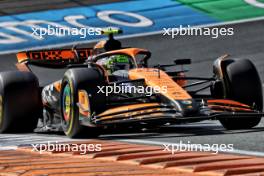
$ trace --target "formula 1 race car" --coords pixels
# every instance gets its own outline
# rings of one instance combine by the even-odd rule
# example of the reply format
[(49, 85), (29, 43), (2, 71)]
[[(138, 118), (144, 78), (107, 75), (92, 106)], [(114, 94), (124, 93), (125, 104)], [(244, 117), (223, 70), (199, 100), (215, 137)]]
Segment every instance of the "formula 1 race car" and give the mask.
[[(213, 76), (208, 78), (187, 76), (182, 66), (192, 63), (190, 59), (176, 59), (173, 64), (149, 66), (148, 61), (152, 54), (147, 50), (138, 48), (123, 48), (118, 40), (114, 39), (113, 34), (121, 32), (116, 29), (109, 29), (102, 32), (110, 36), (108, 40), (99, 42), (94, 48), (80, 48), (45, 50), (21, 52), (17, 54), (18, 63), (16, 65), (19, 71), (0, 72), (0, 133), (33, 131), (39, 125), (48, 129), (52, 128), (64, 131), (68, 137), (94, 137), (99, 136), (103, 128), (121, 126), (160, 126), (166, 124), (196, 122), (204, 120), (219, 120), (226, 129), (247, 129), (257, 126), (263, 115), (262, 110), (263, 106), (262, 85), (258, 72), (252, 62), (246, 59), (234, 59), (226, 55), (220, 57), (213, 63)], [(39, 77), (32, 70), (33, 66), (49, 69), (49, 74), (54, 70), (65, 69), (64, 76), (59, 80), (41, 85)], [(201, 92), (206, 89), (211, 90), (206, 94)]]

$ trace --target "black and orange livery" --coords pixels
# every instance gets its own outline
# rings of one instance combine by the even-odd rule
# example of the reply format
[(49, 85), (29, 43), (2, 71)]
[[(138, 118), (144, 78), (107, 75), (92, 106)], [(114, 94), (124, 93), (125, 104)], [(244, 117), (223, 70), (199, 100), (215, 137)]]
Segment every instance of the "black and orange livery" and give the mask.
[[(65, 68), (65, 76), (60, 80), (53, 81), (54, 83), (37, 87), (40, 99), (32, 102), (40, 102), (41, 113), (36, 113), (41, 120), (43, 125), (47, 129), (51, 127), (58, 129), (62, 129), (68, 136), (73, 137), (85, 135), (92, 136), (100, 135), (102, 129), (109, 126), (128, 125), (126, 126), (141, 125), (157, 125), (192, 122), (211, 119), (220, 121), (226, 129), (230, 129), (251, 128), (257, 125), (263, 115), (262, 109), (263, 105), (262, 98), (262, 87), (260, 79), (256, 69), (252, 63), (246, 59), (232, 59), (227, 54), (215, 60), (213, 67), (213, 76), (208, 78), (189, 76), (185, 75), (186, 70), (181, 70), (179, 65), (190, 64), (190, 59), (181, 59), (175, 60), (174, 64), (149, 66), (148, 61), (151, 55), (148, 50), (137, 48), (121, 48), (98, 53), (98, 48), (75, 48), (71, 49), (48, 50), (21, 52), (17, 54), (18, 61), (17, 66), (18, 70), (22, 73), (28, 72), (32, 74), (30, 66), (33, 65), (55, 69), (60, 68)], [(119, 94), (112, 93), (107, 96), (106, 94), (98, 91), (98, 87), (103, 86), (113, 86), (122, 84), (128, 86), (159, 87), (166, 86), (166, 91), (153, 94), (149, 96), (137, 93)], [(131, 67), (125, 70), (122, 70), (122, 74), (111, 74), (97, 61), (115, 55), (125, 55), (130, 59)], [(5, 123), (7, 111), (2, 110), (1, 120), (2, 122), (2, 132), (9, 128), (11, 122)], [(5, 95), (1, 95), (2, 105), (1, 109), (5, 109)]]

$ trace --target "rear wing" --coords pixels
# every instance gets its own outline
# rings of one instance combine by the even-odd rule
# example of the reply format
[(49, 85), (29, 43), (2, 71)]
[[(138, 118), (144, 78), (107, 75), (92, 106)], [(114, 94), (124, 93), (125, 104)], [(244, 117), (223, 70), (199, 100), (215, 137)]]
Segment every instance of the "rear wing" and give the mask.
[(36, 65), (44, 67), (66, 67), (70, 64), (80, 64), (85, 62), (89, 57), (93, 55), (93, 49), (91, 48), (79, 48), (74, 50), (70, 49), (63, 49), (55, 50), (57, 49), (47, 50), (41, 50), (31, 51), (21, 52), (17, 53), (17, 56), (18, 64), (23, 64), (21, 63)]

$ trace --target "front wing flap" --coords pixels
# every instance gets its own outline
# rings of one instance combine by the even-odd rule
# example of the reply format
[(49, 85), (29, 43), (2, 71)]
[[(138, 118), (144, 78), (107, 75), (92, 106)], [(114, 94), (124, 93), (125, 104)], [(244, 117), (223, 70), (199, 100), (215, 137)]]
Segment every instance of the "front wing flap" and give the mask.
[(156, 103), (143, 103), (134, 105), (122, 106), (117, 108), (111, 109), (103, 113), (93, 117), (92, 121), (96, 124), (101, 125), (115, 124), (134, 123), (146, 123), (150, 122), (173, 123), (190, 122), (206, 120), (217, 120), (221, 118), (258, 118), (264, 116), (264, 113), (259, 111), (254, 110), (249, 106), (235, 101), (229, 100), (207, 100), (206, 105), (201, 106), (199, 113), (187, 116), (183, 116), (182, 113), (172, 106)]

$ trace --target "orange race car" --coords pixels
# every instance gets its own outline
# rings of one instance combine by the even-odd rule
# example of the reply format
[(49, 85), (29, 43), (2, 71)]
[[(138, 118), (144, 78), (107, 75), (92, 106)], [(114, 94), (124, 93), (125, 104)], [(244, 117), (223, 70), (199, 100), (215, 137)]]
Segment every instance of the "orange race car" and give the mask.
[[(181, 66), (192, 63), (190, 59), (175, 59), (174, 64), (149, 66), (148, 61), (151, 55), (148, 50), (136, 48), (122, 48), (121, 43), (113, 38), (113, 34), (121, 31), (114, 29), (109, 29), (102, 32), (110, 36), (108, 40), (99, 42), (94, 48), (83, 48), (61, 49), (21, 52), (17, 54), (18, 61), (17, 65), (18, 71), (0, 72), (0, 133), (32, 131), (37, 127), (37, 122), (45, 130), (63, 130), (68, 137), (78, 137), (82, 136), (95, 137), (101, 133), (103, 128), (117, 126), (124, 126), (145, 125), (154, 126), (168, 124), (194, 122), (211, 119), (220, 121), (226, 129), (233, 129), (252, 128), (260, 122), (263, 112), (262, 83), (255, 67), (250, 60), (242, 59), (233, 59), (225, 55), (217, 59), (213, 66), (213, 76), (209, 78), (195, 77), (189, 77), (185, 75), (186, 71)], [(62, 79), (42, 85), (38, 84), (41, 80), (32, 70), (32, 66), (47, 68), (52, 72), (61, 68), (66, 70)], [(211, 93), (200, 93), (206, 89)], [(178, 67), (183, 69), (175, 71)]]

